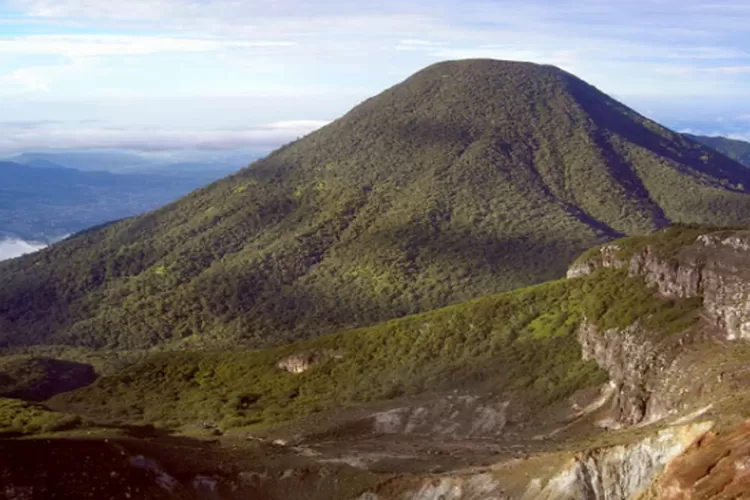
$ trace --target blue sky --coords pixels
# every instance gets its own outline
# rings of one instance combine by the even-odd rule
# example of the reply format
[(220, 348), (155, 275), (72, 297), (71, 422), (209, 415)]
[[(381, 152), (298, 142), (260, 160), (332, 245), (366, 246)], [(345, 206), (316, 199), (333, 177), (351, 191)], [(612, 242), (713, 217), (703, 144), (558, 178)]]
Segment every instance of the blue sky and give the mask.
[(723, 133), (750, 139), (750, 3), (738, 1), (616, 0), (375, 1), (325, 0), (137, 0), (0, 0), (0, 152), (56, 148), (126, 148), (151, 152), (191, 147), (210, 149), (247, 147), (265, 150), (296, 137), (341, 114), (365, 98), (395, 84), (426, 65), (445, 59), (487, 57), (555, 64), (579, 76), (644, 113), (676, 129), (708, 133)]

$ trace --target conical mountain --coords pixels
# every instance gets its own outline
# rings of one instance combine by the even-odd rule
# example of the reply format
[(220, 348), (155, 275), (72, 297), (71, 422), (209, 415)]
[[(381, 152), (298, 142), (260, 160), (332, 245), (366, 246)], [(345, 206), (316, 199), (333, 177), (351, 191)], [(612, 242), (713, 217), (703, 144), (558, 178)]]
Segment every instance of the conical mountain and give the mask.
[(80, 234), (42, 252), (0, 265), (0, 323), (6, 326), (0, 342), (7, 345), (64, 344), (104, 348), (178, 347), (269, 344), (364, 325), (562, 276), (568, 263), (585, 248), (620, 235), (645, 233), (672, 222), (724, 225), (750, 222), (748, 169), (651, 121), (556, 67), (514, 62), (475, 60), (435, 64), (357, 107), (342, 118), (235, 174), (154, 212)]

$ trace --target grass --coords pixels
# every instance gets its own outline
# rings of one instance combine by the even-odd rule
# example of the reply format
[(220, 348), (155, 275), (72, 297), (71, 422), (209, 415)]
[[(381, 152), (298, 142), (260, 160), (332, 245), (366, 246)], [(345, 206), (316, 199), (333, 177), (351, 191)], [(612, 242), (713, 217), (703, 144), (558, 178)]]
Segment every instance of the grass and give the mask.
[[(158, 355), (84, 389), (52, 398), (52, 407), (102, 420), (124, 423), (149, 423), (166, 427), (205, 421), (227, 428), (240, 426), (267, 427), (338, 407), (353, 406), (395, 398), (465, 387), (491, 387), (493, 391), (514, 394), (539, 410), (579, 389), (603, 383), (607, 377), (593, 362), (582, 362), (575, 331), (584, 317), (604, 328), (624, 327), (639, 319), (660, 336), (694, 321), (695, 301), (661, 301), (639, 279), (627, 278), (623, 271), (603, 270), (583, 279), (558, 281), (490, 297), (341, 334), (336, 334), (273, 349), (227, 353), (174, 352)], [(277, 368), (276, 362), (290, 355), (315, 350), (342, 353), (342, 358), (333, 357), (301, 374), (291, 374)]]
[(30, 434), (47, 433), (72, 429), (81, 425), (82, 421), (79, 416), (51, 411), (43, 406), (12, 399), (6, 399), (0, 398), (0, 437)]

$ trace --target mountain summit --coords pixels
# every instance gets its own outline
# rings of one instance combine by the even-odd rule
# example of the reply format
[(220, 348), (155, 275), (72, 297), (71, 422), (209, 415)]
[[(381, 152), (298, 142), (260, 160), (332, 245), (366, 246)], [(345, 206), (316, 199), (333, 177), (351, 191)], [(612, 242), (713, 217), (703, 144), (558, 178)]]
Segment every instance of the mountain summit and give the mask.
[(0, 264), (0, 345), (57, 344), (117, 348), (272, 344), (373, 323), (562, 276), (568, 264), (585, 248), (622, 235), (646, 233), (673, 222), (725, 225), (750, 220), (749, 171), (728, 158), (652, 122), (575, 77), (555, 67), (515, 62), (471, 60), (435, 64), (362, 104), (338, 120), (241, 171), (154, 212), (80, 234), (39, 253)]

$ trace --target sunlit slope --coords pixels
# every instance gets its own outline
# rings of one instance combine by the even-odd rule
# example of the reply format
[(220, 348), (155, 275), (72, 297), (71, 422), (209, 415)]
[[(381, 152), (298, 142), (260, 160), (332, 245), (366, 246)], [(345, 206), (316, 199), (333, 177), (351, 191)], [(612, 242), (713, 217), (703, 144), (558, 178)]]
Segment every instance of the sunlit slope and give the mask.
[(650, 121), (569, 74), (551, 66), (484, 60), (438, 63), (355, 108), (344, 117), (231, 176), (155, 212), (81, 234), (40, 253), (0, 265), (0, 345), (64, 344), (101, 348), (262, 346), (363, 326), (559, 277), (581, 250), (619, 235), (645, 233), (673, 221), (727, 225), (750, 220), (749, 182), (746, 168)]

